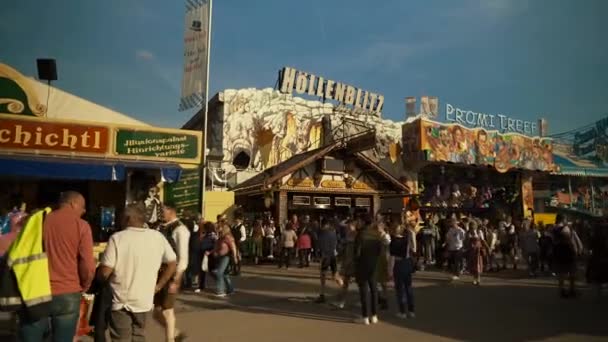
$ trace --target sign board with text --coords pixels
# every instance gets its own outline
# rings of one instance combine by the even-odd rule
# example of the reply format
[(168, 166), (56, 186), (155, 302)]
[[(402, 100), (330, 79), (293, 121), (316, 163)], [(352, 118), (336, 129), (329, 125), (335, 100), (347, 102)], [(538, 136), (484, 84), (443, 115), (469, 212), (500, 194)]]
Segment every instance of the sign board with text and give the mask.
[(329, 100), (335, 100), (338, 104), (338, 108), (342, 108), (346, 105), (350, 106), (357, 113), (361, 112), (380, 116), (384, 103), (384, 96), (380, 94), (361, 89), (359, 88), (309, 73), (297, 70), (289, 67), (286, 67), (281, 70), (279, 80), (280, 92), (290, 94), (294, 91), (298, 94), (306, 94)]
[(151, 131), (124, 129), (118, 129), (116, 133), (116, 141), (115, 151), (117, 155), (139, 156), (165, 158), (196, 158), (199, 154), (199, 142), (196, 135), (185, 133), (171, 133)]
[(22, 152), (36, 153), (40, 151), (46, 151), (56, 154), (69, 154), (76, 153), (80, 154), (103, 155), (109, 151), (109, 134), (110, 130), (108, 127), (92, 125), (85, 125), (51, 122), (39, 120), (26, 120), (14, 119), (4, 116), (0, 118), (0, 148)]
[(0, 153), (14, 153), (44, 155), (62, 155), (105, 158), (130, 159), (152, 161), (167, 161), (186, 164), (201, 164), (202, 132), (174, 129), (165, 129), (146, 126), (142, 127), (132, 126), (119, 126), (82, 122), (71, 122), (60, 120), (19, 115), (4, 114), (0, 116)]
[(502, 133), (509, 132), (519, 133), (529, 135), (538, 135), (539, 129), (537, 121), (529, 121), (512, 118), (506, 115), (498, 114), (489, 114), (458, 108), (448, 103), (445, 110), (445, 121), (455, 123), (470, 127), (481, 128), (489, 130), (496, 130)]
[(178, 182), (165, 184), (163, 192), (164, 194), (164, 203), (173, 203), (178, 211), (185, 210), (196, 212), (200, 212), (201, 191), (200, 182), (201, 184), (200, 170), (183, 170)]

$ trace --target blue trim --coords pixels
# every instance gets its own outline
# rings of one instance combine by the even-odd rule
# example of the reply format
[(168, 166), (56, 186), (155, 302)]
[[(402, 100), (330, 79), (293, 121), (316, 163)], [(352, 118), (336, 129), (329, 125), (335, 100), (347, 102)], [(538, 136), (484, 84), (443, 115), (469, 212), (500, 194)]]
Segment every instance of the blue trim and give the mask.
[(80, 160), (41, 158), (32, 159), (4, 157), (0, 159), (0, 175), (8, 176), (31, 177), (50, 179), (96, 180), (103, 181), (125, 181), (127, 168), (140, 169), (155, 169), (160, 170), (163, 181), (171, 183), (178, 181), (181, 175), (181, 168), (178, 164), (156, 163), (133, 161), (84, 160)]

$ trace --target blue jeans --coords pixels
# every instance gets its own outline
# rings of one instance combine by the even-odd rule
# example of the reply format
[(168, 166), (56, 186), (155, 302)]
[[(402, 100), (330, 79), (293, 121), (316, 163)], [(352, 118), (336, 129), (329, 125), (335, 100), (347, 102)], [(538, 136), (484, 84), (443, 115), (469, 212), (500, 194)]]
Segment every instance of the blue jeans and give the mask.
[(407, 303), (407, 312), (414, 312), (414, 298), (412, 284), (413, 263), (411, 259), (407, 258), (405, 259), (395, 260), (393, 271), (393, 275), (396, 295), (400, 313), (406, 313), (405, 307)]
[(19, 332), (20, 340), (24, 342), (36, 342), (43, 341), (46, 334), (50, 332), (53, 342), (72, 342), (75, 335), (80, 312), (81, 293), (72, 293), (53, 296), (50, 308), (49, 317), (36, 321), (28, 321), (27, 317), (25, 313), (20, 313), (20, 323)]
[(227, 269), (230, 263), (230, 256), (226, 255), (227, 256), (221, 256), (216, 258), (216, 268), (214, 272), (216, 276), (217, 284), (217, 294), (231, 294), (234, 290), (230, 277), (229, 272), (228, 274)]

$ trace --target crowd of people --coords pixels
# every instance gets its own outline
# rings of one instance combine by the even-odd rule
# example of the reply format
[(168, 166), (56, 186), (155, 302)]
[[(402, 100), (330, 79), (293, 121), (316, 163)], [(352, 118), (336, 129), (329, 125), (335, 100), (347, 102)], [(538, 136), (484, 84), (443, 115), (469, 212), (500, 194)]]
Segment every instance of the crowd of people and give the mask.
[[(357, 285), (362, 316), (356, 322), (367, 325), (379, 322), (378, 314), (389, 307), (388, 284), (393, 283), (398, 318), (415, 318), (413, 273), (431, 268), (449, 271), (454, 282), (468, 272), (474, 285), (481, 286), (483, 272), (497, 272), (525, 264), (529, 276), (558, 276), (561, 297), (576, 297), (575, 281), (581, 255), (588, 255), (587, 280), (601, 290), (601, 284), (608, 282), (608, 233), (605, 226), (571, 222), (559, 214), (554, 225), (537, 225), (529, 217), (517, 223), (507, 215), (482, 218), (461, 214), (404, 212), (400, 214), (374, 215), (364, 213), (349, 217), (332, 216), (315, 218), (293, 215), (285, 224), (276, 224), (268, 214), (248, 222), (241, 212), (236, 212), (230, 221), (225, 215), (218, 215), (215, 222), (204, 221), (195, 216), (178, 217), (178, 210), (171, 203), (164, 203), (160, 209), (160, 223), (151, 228), (144, 203), (128, 204), (120, 216), (122, 229), (112, 234), (96, 265), (93, 255), (93, 241), (89, 224), (82, 217), (86, 208), (84, 196), (76, 192), (64, 192), (57, 208), (42, 216), (40, 231), (48, 263), (49, 300), (44, 311), (30, 311), (27, 305), (18, 312), (20, 338), (24, 341), (39, 341), (51, 332), (58, 341), (70, 341), (76, 333), (82, 293), (94, 293), (96, 297), (91, 322), (95, 327), (95, 341), (104, 341), (107, 328), (113, 340), (143, 341), (147, 313), (153, 310), (155, 320), (164, 327), (167, 341), (182, 340), (186, 335), (178, 329), (174, 309), (176, 298), (181, 290), (190, 288), (197, 294), (207, 289), (210, 277), (215, 280), (214, 296), (222, 299), (235, 293), (232, 277), (240, 274), (244, 260), (254, 265), (264, 262), (273, 262), (280, 268), (288, 269), (295, 260), (299, 268), (309, 267), (314, 262), (319, 264), (320, 288), (316, 303), (328, 303), (330, 280), (339, 285), (333, 304), (340, 309), (346, 307), (350, 285)], [(18, 222), (26, 228), (34, 224), (14, 208), (13, 226)], [(22, 276), (18, 279), (35, 279), (37, 275)], [(10, 252), (2, 260), (12, 262)], [(23, 238), (14, 243), (23, 244)]]

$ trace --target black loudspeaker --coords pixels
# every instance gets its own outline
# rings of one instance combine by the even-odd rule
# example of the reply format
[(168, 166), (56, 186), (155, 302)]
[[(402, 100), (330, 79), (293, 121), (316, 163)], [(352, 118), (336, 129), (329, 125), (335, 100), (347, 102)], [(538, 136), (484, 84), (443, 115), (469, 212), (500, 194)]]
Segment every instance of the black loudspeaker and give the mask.
[(41, 80), (52, 81), (58, 80), (57, 79), (56, 61), (53, 59), (37, 59), (38, 78)]

